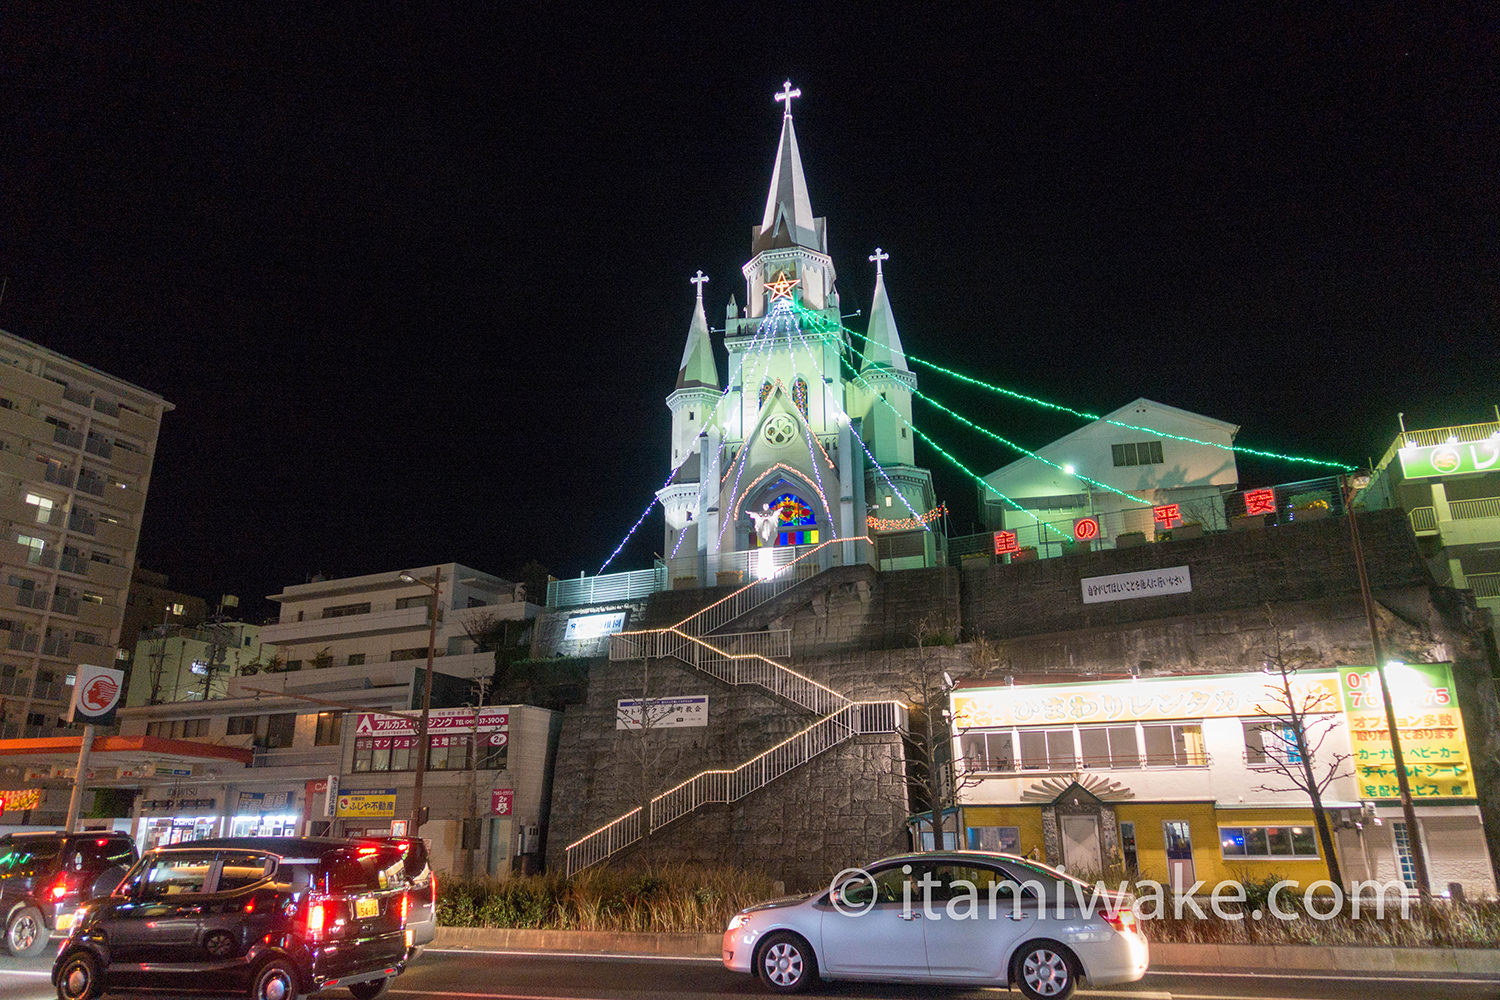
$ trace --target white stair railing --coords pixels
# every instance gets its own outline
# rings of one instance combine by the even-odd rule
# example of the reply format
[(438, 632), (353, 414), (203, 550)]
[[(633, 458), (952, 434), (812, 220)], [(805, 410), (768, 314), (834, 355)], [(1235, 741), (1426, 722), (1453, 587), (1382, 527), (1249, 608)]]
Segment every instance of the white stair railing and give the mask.
[[(655, 831), (707, 804), (734, 802), (762, 788), (829, 749), (857, 734), (898, 732), (905, 724), (905, 706), (899, 701), (850, 703), (731, 770), (704, 770), (652, 799), (650, 803), (650, 831)], [(568, 845), (566, 852), (566, 867), (569, 876), (609, 857), (640, 839), (640, 806), (630, 812)]]
[(869, 537), (833, 540), (813, 546), (761, 579), (752, 582), (672, 626), (690, 635), (705, 636), (787, 590), (825, 570), (844, 565), (873, 564), (874, 544)]

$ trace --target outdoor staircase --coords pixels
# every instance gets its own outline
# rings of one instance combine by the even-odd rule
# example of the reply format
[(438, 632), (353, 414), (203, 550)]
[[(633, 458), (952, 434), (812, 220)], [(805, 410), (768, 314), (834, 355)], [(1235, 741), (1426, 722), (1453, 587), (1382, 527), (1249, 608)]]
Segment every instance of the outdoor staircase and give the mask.
[[(702, 771), (650, 800), (646, 822), (651, 833), (707, 804), (736, 802), (855, 735), (899, 732), (906, 724), (906, 706), (900, 701), (856, 702), (771, 658), (790, 654), (790, 630), (718, 635), (712, 633), (762, 604), (834, 566), (866, 561), (873, 544), (866, 538), (825, 542), (789, 561), (765, 579), (755, 581), (670, 627), (617, 634), (611, 638), (610, 660), (624, 660), (671, 656), (724, 683), (757, 687), (819, 716), (812, 724), (737, 767)], [(643, 809), (639, 806), (568, 845), (565, 864), (569, 875), (605, 860), (642, 839)]]

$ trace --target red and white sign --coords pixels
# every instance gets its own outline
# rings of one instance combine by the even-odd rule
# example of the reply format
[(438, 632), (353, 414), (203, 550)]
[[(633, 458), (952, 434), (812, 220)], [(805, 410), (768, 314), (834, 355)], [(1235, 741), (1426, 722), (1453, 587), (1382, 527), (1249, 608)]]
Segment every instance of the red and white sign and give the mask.
[[(498, 707), (483, 707), (478, 710), (477, 720), (474, 708), (434, 709), (429, 712), (428, 733), (489, 733), (508, 730), (508, 709)], [(416, 718), (369, 713), (362, 713), (356, 716), (356, 736), (416, 736), (418, 722)]]
[(498, 816), (508, 816), (512, 814), (514, 793), (514, 789), (493, 789), (491, 798), (492, 814)]
[(1274, 490), (1270, 488), (1263, 488), (1244, 492), (1245, 512), (1247, 516), (1276, 513), (1276, 500)]
[(123, 691), (124, 671), (81, 663), (76, 671), (70, 720), (99, 725), (109, 725), (112, 721)]
[(1008, 531), (996, 531), (994, 535), (994, 550), (996, 555), (1012, 554), (1017, 553), (1020, 549), (1016, 532)]
[(1173, 527), (1181, 518), (1179, 504), (1170, 504), (1153, 507), (1153, 517), (1156, 522), (1166, 528)]
[(1098, 519), (1093, 517), (1084, 517), (1076, 520), (1074, 526), (1075, 539), (1079, 541), (1088, 541), (1099, 537), (1101, 528)]

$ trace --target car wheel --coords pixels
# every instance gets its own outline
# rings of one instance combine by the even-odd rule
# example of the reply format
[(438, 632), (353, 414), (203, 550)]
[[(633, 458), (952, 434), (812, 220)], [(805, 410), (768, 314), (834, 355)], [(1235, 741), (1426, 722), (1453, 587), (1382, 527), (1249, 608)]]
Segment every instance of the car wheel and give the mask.
[(1053, 941), (1034, 941), (1023, 946), (1018, 952), (1013, 963), (1013, 978), (1022, 995), (1029, 1000), (1064, 1000), (1072, 995), (1076, 987), (1079, 974), (1077, 959), (1067, 950)]
[(298, 988), (298, 978), (296, 970), (292, 964), (284, 959), (277, 958), (269, 961), (258, 968), (252, 982), (249, 994), (250, 1000), (298, 1000), (302, 995)]
[(232, 935), (222, 931), (209, 934), (204, 941), (204, 948), (210, 957), (215, 959), (224, 960), (234, 957), (237, 951), (236, 942)]
[(99, 961), (93, 954), (87, 951), (75, 951), (62, 962), (57, 971), (56, 981), (58, 1000), (94, 1000), (103, 994), (103, 979)]
[(756, 969), (760, 979), (773, 991), (784, 993), (799, 992), (806, 989), (817, 976), (816, 960), (810, 946), (800, 936), (784, 931), (769, 934), (758, 951)]
[(40, 911), (36, 906), (26, 905), (18, 908), (11, 916), (6, 925), (5, 934), (6, 946), (11, 955), (18, 957), (32, 957), (40, 954), (47, 946), (50, 934), (45, 925)]
[(356, 1000), (375, 1000), (386, 993), (395, 977), (386, 977), (381, 979), (362, 983), (352, 984), (347, 987)]

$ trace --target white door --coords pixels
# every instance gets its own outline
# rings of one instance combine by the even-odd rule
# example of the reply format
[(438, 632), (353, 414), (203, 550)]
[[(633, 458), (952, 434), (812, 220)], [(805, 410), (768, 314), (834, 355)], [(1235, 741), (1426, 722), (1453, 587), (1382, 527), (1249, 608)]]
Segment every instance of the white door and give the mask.
[(1185, 821), (1170, 821), (1163, 821), (1164, 842), (1170, 884), (1174, 892), (1185, 892), (1195, 881), (1195, 869), (1191, 839), (1190, 824)]
[(922, 889), (916, 884), (927, 865), (919, 863), (913, 865), (893, 866), (871, 872), (873, 880), (861, 880), (841, 892), (840, 905), (824, 908), (821, 920), (822, 946), (817, 955), (820, 966), (831, 974), (878, 976), (882, 977), (927, 976), (928, 966), (926, 952)]
[(1064, 862), (1070, 874), (1088, 873), (1099, 874), (1102, 870), (1098, 819), (1091, 816), (1062, 816), (1061, 821)]
[(942, 863), (935, 867), (936, 890), (930, 916), (924, 917), (928, 966), (933, 976), (984, 980), (988, 985), (1004, 979), (1006, 959), (1016, 941), (1032, 935), (1038, 922), (1039, 902), (1032, 893), (1017, 902), (1011, 887), (1021, 881), (995, 866)]

